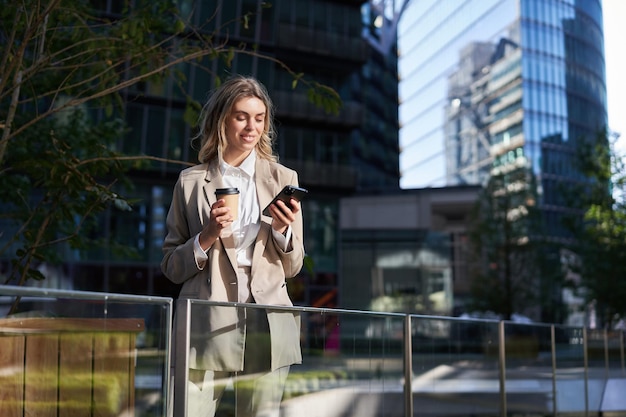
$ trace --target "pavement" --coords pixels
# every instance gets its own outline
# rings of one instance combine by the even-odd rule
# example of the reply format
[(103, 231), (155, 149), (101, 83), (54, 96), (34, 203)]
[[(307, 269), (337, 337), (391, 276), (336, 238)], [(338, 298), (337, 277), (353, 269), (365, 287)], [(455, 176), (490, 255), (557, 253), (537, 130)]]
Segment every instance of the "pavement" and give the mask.
[[(512, 371), (505, 383), (506, 398), (508, 414), (527, 415), (548, 415), (568, 413), (584, 413), (586, 408), (590, 415), (626, 417), (626, 377), (604, 377), (597, 372), (589, 372), (586, 385), (583, 370), (568, 370), (558, 374), (557, 379), (553, 381), (550, 369), (537, 368)], [(439, 365), (415, 377), (412, 382), (414, 416), (500, 416), (500, 383), (496, 372), (489, 370), (482, 371), (449, 365)], [(392, 380), (353, 381), (352, 385), (322, 390), (283, 401), (280, 417), (404, 417), (404, 397), (402, 381)], [(556, 387), (556, 404), (553, 400), (553, 387)]]
[[(617, 417), (626, 417), (626, 376), (623, 372), (607, 375), (603, 369), (591, 370), (587, 372), (588, 381), (585, 385), (583, 369), (573, 368), (559, 371), (557, 379), (553, 381), (550, 368), (528, 367), (508, 370), (505, 388), (508, 414), (527, 415), (549, 415), (571, 413), (583, 414), (587, 407), (590, 416)], [(412, 382), (414, 416), (427, 417), (500, 416), (500, 383), (497, 369), (486, 369), (463, 362), (455, 364), (441, 364), (416, 375)], [(280, 417), (404, 417), (404, 385), (401, 379), (382, 375), (380, 378), (362, 379), (345, 379), (308, 381), (307, 394), (294, 396), (282, 402)], [(158, 375), (137, 375), (136, 386), (152, 394), (138, 398), (139, 405), (144, 411), (153, 410), (139, 415), (160, 415), (159, 409), (161, 381)], [(556, 386), (556, 411), (553, 391)], [(392, 374), (400, 375), (397, 368)]]

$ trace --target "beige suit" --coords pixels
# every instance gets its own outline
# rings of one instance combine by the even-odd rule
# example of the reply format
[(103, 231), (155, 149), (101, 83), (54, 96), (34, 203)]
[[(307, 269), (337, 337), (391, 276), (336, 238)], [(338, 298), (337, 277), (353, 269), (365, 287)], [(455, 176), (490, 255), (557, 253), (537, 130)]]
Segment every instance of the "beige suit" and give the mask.
[[(198, 269), (194, 256), (194, 239), (208, 220), (211, 206), (216, 201), (215, 190), (223, 187), (222, 178), (217, 161), (192, 167), (182, 171), (174, 189), (172, 203), (167, 218), (167, 234), (163, 246), (164, 255), (161, 265), (162, 271), (173, 282), (183, 284), (180, 294), (180, 298), (238, 302), (236, 251), (232, 234), (226, 228), (208, 252), (208, 260), (203, 270)], [(246, 343), (245, 320), (245, 309), (215, 306), (198, 308), (195, 304), (191, 321), (191, 346), (189, 362), (189, 368), (219, 371), (243, 371), (244, 348)], [(255, 244), (252, 258), (250, 292), (256, 304), (292, 306), (284, 279), (294, 277), (302, 269), (304, 254), (302, 216), (300, 212), (292, 226), (291, 250), (286, 252), (276, 244), (272, 235), (271, 224), (273, 218), (261, 215), (261, 225)], [(271, 337), (271, 370), (296, 363), (301, 363), (300, 336), (300, 319), (297, 313), (278, 310), (267, 310)], [(261, 211), (286, 184), (298, 185), (297, 173), (279, 164), (257, 158), (255, 169), (255, 180)]]

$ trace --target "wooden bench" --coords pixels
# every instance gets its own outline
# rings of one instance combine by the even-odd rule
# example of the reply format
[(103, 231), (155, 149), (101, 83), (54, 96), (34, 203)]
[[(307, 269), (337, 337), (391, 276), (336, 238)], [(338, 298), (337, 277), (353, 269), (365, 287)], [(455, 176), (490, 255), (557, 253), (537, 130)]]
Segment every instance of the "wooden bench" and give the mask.
[(135, 340), (138, 333), (144, 330), (144, 319), (41, 318), (14, 318), (0, 319), (0, 417), (34, 416), (39, 417), (109, 417), (134, 417)]

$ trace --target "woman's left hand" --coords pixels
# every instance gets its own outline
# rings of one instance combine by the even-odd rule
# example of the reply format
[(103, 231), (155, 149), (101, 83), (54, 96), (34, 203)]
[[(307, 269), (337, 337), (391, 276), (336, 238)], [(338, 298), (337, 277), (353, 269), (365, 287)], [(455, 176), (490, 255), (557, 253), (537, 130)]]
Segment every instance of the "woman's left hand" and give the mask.
[(300, 210), (300, 204), (298, 200), (291, 198), (289, 206), (280, 200), (270, 206), (270, 212), (273, 219), (272, 226), (273, 229), (280, 233), (284, 233), (289, 225), (295, 221), (296, 215)]

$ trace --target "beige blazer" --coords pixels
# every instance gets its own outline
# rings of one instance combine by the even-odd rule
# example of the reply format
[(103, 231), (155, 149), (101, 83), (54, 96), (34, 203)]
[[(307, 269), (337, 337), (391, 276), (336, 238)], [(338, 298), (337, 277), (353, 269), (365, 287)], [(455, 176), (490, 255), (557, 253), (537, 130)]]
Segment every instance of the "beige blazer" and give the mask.
[[(237, 302), (236, 253), (232, 233), (225, 229), (208, 252), (208, 260), (203, 270), (198, 269), (194, 256), (194, 239), (210, 216), (210, 207), (216, 201), (215, 190), (224, 186), (217, 161), (185, 169), (181, 172), (174, 189), (172, 201), (166, 222), (168, 232), (163, 245), (164, 256), (160, 266), (166, 277), (175, 283), (183, 283), (179, 298)], [(191, 313), (191, 348), (189, 352), (189, 368), (221, 371), (243, 371), (243, 356), (246, 342), (245, 321), (245, 308), (223, 307), (215, 306), (209, 307), (195, 304)], [(257, 304), (288, 306), (293, 305), (287, 291), (286, 278), (291, 278), (300, 272), (304, 260), (303, 227), (301, 211), (292, 225), (291, 250), (286, 252), (276, 244), (272, 235), (271, 226), (272, 218), (261, 214), (261, 226), (254, 246), (251, 270), (251, 294)], [(271, 309), (268, 314), (271, 338), (271, 370), (301, 362), (299, 313)], [(297, 173), (279, 164), (257, 158), (255, 169), (255, 179), (259, 205), (262, 210), (283, 187), (289, 184), (298, 185)]]

